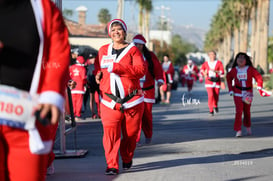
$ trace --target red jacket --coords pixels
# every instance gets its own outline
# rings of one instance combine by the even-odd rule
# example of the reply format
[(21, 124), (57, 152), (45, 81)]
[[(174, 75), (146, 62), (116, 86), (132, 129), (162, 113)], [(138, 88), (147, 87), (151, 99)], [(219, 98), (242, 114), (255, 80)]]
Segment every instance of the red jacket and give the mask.
[(189, 66), (188, 64), (183, 67), (183, 71), (185, 74), (185, 79), (190, 80), (194, 80), (192, 79), (196, 80), (198, 72), (198, 67), (196, 65), (192, 64), (192, 66)]
[[(154, 86), (155, 84), (155, 80), (158, 82), (164, 83), (163, 78), (163, 71), (160, 63), (158, 59), (154, 53), (152, 52), (150, 52), (153, 64), (153, 69), (151, 73), (149, 68), (146, 74), (143, 78), (144, 79), (140, 79), (141, 85), (141, 86), (144, 90), (145, 94), (144, 92), (144, 102), (155, 103), (155, 90)], [(148, 63), (146, 59), (145, 61), (148, 67), (149, 64)], [(149, 89), (147, 90), (144, 89)]]
[(86, 83), (86, 70), (84, 66), (80, 64), (73, 64), (75, 65), (71, 65), (69, 69), (70, 73), (70, 77), (72, 80), (76, 82), (76, 87), (73, 89), (71, 91), (72, 94), (83, 94), (85, 93), (84, 86)]
[(49, 103), (58, 106), (60, 110), (63, 110), (64, 96), (65, 91), (69, 75), (68, 69), (70, 60), (70, 46), (68, 40), (68, 31), (65, 24), (63, 20), (62, 14), (52, 1), (46, 0), (33, 0), (32, 3), (33, 9), (37, 24), (39, 34), (40, 38), (40, 47), (37, 62), (36, 68), (34, 73), (30, 91), (31, 95), (32, 94), (40, 93), (39, 103)]
[(166, 84), (168, 79), (168, 83), (173, 83), (174, 69), (173, 65), (172, 65), (171, 61), (169, 61), (165, 63), (165, 62), (162, 63), (163, 75), (165, 85)]
[[(263, 80), (261, 75), (254, 67), (250, 66), (245, 66), (245, 68), (241, 69), (240, 69), (237, 67), (232, 68), (230, 72), (229, 71), (226, 77), (227, 81), (227, 83), (229, 91), (233, 91), (235, 96), (241, 96), (242, 92), (242, 89), (246, 89), (247, 92), (252, 92), (253, 90), (253, 83), (252, 81), (253, 77), (256, 81), (259, 88), (262, 88), (263, 84)], [(234, 80), (234, 85), (232, 85), (232, 81)]]
[[(205, 76), (206, 76), (205, 83), (205, 87), (213, 87), (220, 88), (220, 84), (221, 84), (220, 78), (223, 78), (224, 76), (224, 70), (222, 62), (220, 60), (216, 60), (213, 62), (207, 61), (203, 63), (200, 70), (202, 75)], [(212, 78), (220, 79), (216, 82), (212, 81), (211, 82)]]
[[(122, 99), (130, 94), (135, 90), (138, 90), (139, 93), (123, 105), (124, 109), (132, 107), (138, 104), (143, 102), (144, 98), (141, 90), (140, 83), (139, 79), (144, 76), (146, 72), (146, 68), (144, 60), (142, 55), (140, 51), (135, 47), (133, 43), (129, 44), (117, 58), (111, 58), (112, 54), (112, 49), (113, 43), (102, 46), (99, 50), (98, 57), (95, 62), (95, 72), (102, 71), (102, 78), (100, 82), (100, 87), (102, 98), (102, 103), (109, 108), (114, 109), (116, 102), (109, 98), (105, 93), (116, 95), (116, 86), (118, 90)], [(110, 62), (113, 66), (111, 73), (108, 72), (108, 68), (104, 66)]]

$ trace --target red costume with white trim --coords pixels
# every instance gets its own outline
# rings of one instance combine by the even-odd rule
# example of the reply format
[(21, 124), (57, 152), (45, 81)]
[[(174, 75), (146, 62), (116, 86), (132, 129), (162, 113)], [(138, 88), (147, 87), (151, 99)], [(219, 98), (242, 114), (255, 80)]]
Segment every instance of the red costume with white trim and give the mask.
[(196, 78), (198, 73), (198, 68), (195, 64), (191, 63), (186, 65), (185, 65), (183, 69), (183, 71), (185, 74), (185, 78), (187, 82), (188, 91), (190, 92), (192, 89), (194, 81), (198, 78)]
[(76, 86), (75, 88), (71, 90), (73, 106), (74, 110), (74, 114), (76, 117), (80, 117), (81, 115), (81, 111), (84, 93), (85, 93), (84, 86), (86, 83), (86, 78), (87, 78), (86, 74), (86, 70), (84, 66), (84, 59), (82, 56), (78, 56), (80, 57), (77, 57), (77, 63), (69, 67), (70, 77), (72, 80), (76, 82)]
[[(39, 94), (39, 103), (43, 104), (52, 104), (57, 106), (62, 112), (63, 108), (65, 89), (69, 77), (68, 70), (70, 59), (70, 48), (68, 40), (68, 32), (64, 23), (63, 18), (58, 8), (50, 0), (30, 0), (31, 4), (33, 10), (40, 39), (40, 45), (37, 59), (36, 68), (33, 77), (30, 90), (30, 94), (33, 95), (37, 93)], [(45, 180), (46, 169), (48, 165), (48, 154), (52, 149), (55, 132), (56, 125), (43, 126), (40, 122), (36, 121), (36, 125), (45, 147), (36, 154), (30, 153), (29, 139), (29, 135), (27, 131), (10, 127), (5, 125), (0, 125), (0, 175), (0, 180), (14, 180), (41, 181)]]
[[(236, 109), (234, 128), (235, 131), (239, 131), (241, 130), (242, 122), (242, 115), (244, 112), (244, 117), (243, 122), (244, 126), (248, 128), (251, 127), (251, 112), (250, 114), (251, 103), (247, 104), (248, 103), (243, 102), (243, 96), (244, 94), (248, 94), (253, 95), (253, 87), (252, 82), (253, 78), (256, 80), (258, 88), (261, 89), (263, 85), (263, 80), (261, 75), (254, 67), (250, 66), (246, 66), (240, 69), (237, 65), (236, 67), (232, 68), (230, 72), (229, 71), (226, 77), (229, 91), (233, 93), (234, 95), (234, 101)], [(234, 85), (232, 85), (233, 79), (234, 81)]]
[(213, 112), (213, 108), (218, 108), (218, 103), (220, 88), (221, 83), (221, 79), (224, 75), (224, 70), (222, 62), (219, 60), (212, 61), (214, 62), (208, 61), (204, 62), (200, 69), (202, 75), (206, 77), (205, 82), (205, 86), (207, 90), (208, 96), (208, 103), (209, 111), (212, 112)]
[[(143, 102), (144, 98), (141, 89), (139, 79), (145, 75), (146, 71), (146, 67), (141, 53), (133, 43), (129, 44), (120, 54), (117, 58), (116, 54), (112, 54), (113, 44), (111, 43), (101, 47), (98, 53), (98, 57), (95, 62), (95, 72), (102, 71), (102, 77), (100, 81), (100, 87), (102, 99), (101, 102), (101, 117), (104, 130), (103, 141), (103, 145), (104, 147), (106, 160), (108, 168), (114, 168), (119, 169), (119, 147), (123, 163), (128, 163), (132, 161), (136, 145), (136, 141), (140, 127), (140, 121), (142, 117), (144, 108)], [(108, 95), (116, 96), (123, 100), (135, 91), (139, 92), (123, 104), (117, 103), (119, 101), (111, 99)], [(123, 136), (121, 141), (121, 131)]]
[[(163, 71), (160, 63), (156, 56), (153, 52), (150, 52), (151, 56), (152, 56), (153, 68), (153, 75), (149, 70), (144, 77), (146, 78), (143, 80), (139, 80), (141, 81), (141, 86), (144, 92), (144, 106), (145, 104), (144, 112), (142, 120), (142, 124), (141, 127), (143, 131), (146, 138), (152, 138), (153, 133), (153, 129), (152, 106), (155, 102), (155, 80), (159, 82), (163, 83)], [(140, 140), (140, 133), (137, 141), (138, 143)]]
[(171, 61), (167, 61), (169, 62), (163, 62), (162, 64), (162, 68), (164, 73), (163, 74), (164, 85), (162, 86), (166, 86), (167, 84), (171, 84), (173, 83), (174, 69), (173, 65), (172, 65)]

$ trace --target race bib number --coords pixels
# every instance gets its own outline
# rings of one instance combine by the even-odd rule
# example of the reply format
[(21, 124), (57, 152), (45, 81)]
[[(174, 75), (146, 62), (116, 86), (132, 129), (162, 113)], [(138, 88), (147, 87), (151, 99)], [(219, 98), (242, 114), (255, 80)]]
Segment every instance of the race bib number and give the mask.
[(214, 71), (210, 70), (209, 70), (208, 74), (209, 72), (209, 77), (216, 77), (216, 73)]
[(246, 81), (247, 79), (247, 73), (237, 73), (237, 78), (241, 81)]
[(114, 62), (116, 58), (116, 54), (112, 55), (103, 56), (101, 62), (101, 68), (107, 68)]
[(27, 130), (35, 127), (35, 118), (33, 114), (34, 107), (36, 104), (32, 97), (28, 92), (17, 89), (13, 87), (2, 85), (0, 85), (0, 124), (2, 125), (6, 125), (12, 127), (23, 129)]

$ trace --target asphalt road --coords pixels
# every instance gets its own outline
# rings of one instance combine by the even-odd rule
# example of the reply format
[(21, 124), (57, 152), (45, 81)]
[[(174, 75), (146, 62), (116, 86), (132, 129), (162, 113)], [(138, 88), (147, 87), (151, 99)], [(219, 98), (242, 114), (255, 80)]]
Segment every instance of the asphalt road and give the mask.
[[(89, 118), (78, 123), (76, 132), (69, 134), (66, 138), (66, 146), (67, 151), (74, 150), (76, 144), (76, 150), (88, 150), (88, 154), (80, 158), (58, 158), (54, 161), (55, 169), (55, 174), (47, 177), (47, 181), (106, 181), (110, 180), (121, 181), (214, 181), (233, 181), (237, 180), (250, 181), (269, 181), (273, 180), (273, 116), (272, 97), (260, 97), (256, 91), (252, 107), (252, 136), (244, 136), (240, 138), (235, 138), (235, 133), (233, 130), (233, 124), (235, 111), (232, 97), (228, 95), (227, 90), (222, 90), (220, 95), (219, 106), (219, 113), (212, 117), (208, 116), (207, 97), (204, 85), (198, 83), (194, 86), (192, 94), (188, 95), (185, 88), (179, 87), (176, 91), (172, 91), (171, 105), (165, 105), (155, 104), (153, 109), (154, 125), (154, 132), (152, 144), (148, 145), (143, 145), (136, 149), (132, 167), (129, 171), (125, 172), (121, 170), (119, 175), (115, 176), (106, 176), (104, 173), (106, 167), (102, 142), (102, 126), (99, 119), (94, 120)], [(58, 135), (55, 145), (55, 150), (60, 149), (60, 141)], [(144, 141), (143, 134), (142, 141)]]

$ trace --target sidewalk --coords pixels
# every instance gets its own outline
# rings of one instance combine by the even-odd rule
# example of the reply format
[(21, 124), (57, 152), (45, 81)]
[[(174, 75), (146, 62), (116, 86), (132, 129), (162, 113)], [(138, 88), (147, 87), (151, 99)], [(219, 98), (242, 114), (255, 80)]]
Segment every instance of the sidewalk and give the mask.
[[(195, 84), (191, 97), (186, 94), (186, 88), (179, 87), (176, 91), (172, 91), (171, 105), (162, 105), (156, 104), (153, 109), (154, 119), (154, 132), (152, 144), (136, 148), (132, 169), (127, 172), (121, 170), (119, 175), (115, 176), (106, 176), (104, 173), (106, 167), (102, 142), (102, 126), (100, 120), (93, 120), (89, 118), (78, 124), (76, 136), (78, 149), (87, 149), (88, 153), (84, 158), (57, 159), (54, 161), (56, 174), (47, 177), (47, 181), (107, 181), (111, 180), (120, 181), (178, 181), (182, 180), (189, 181), (218, 181), (247, 180), (264, 181), (273, 180), (273, 118), (272, 97), (268, 98), (261, 97), (255, 92), (254, 101), (252, 107), (252, 126), (253, 136), (244, 136), (241, 138), (235, 138), (235, 133), (233, 130), (234, 111), (233, 99), (228, 95), (227, 90), (221, 92), (219, 104), (219, 113), (213, 117), (209, 117), (208, 112), (206, 91), (203, 84)], [(73, 133), (67, 136), (67, 149), (73, 149)], [(59, 149), (58, 139), (54, 148)], [(184, 104), (181, 100), (184, 94)]]

